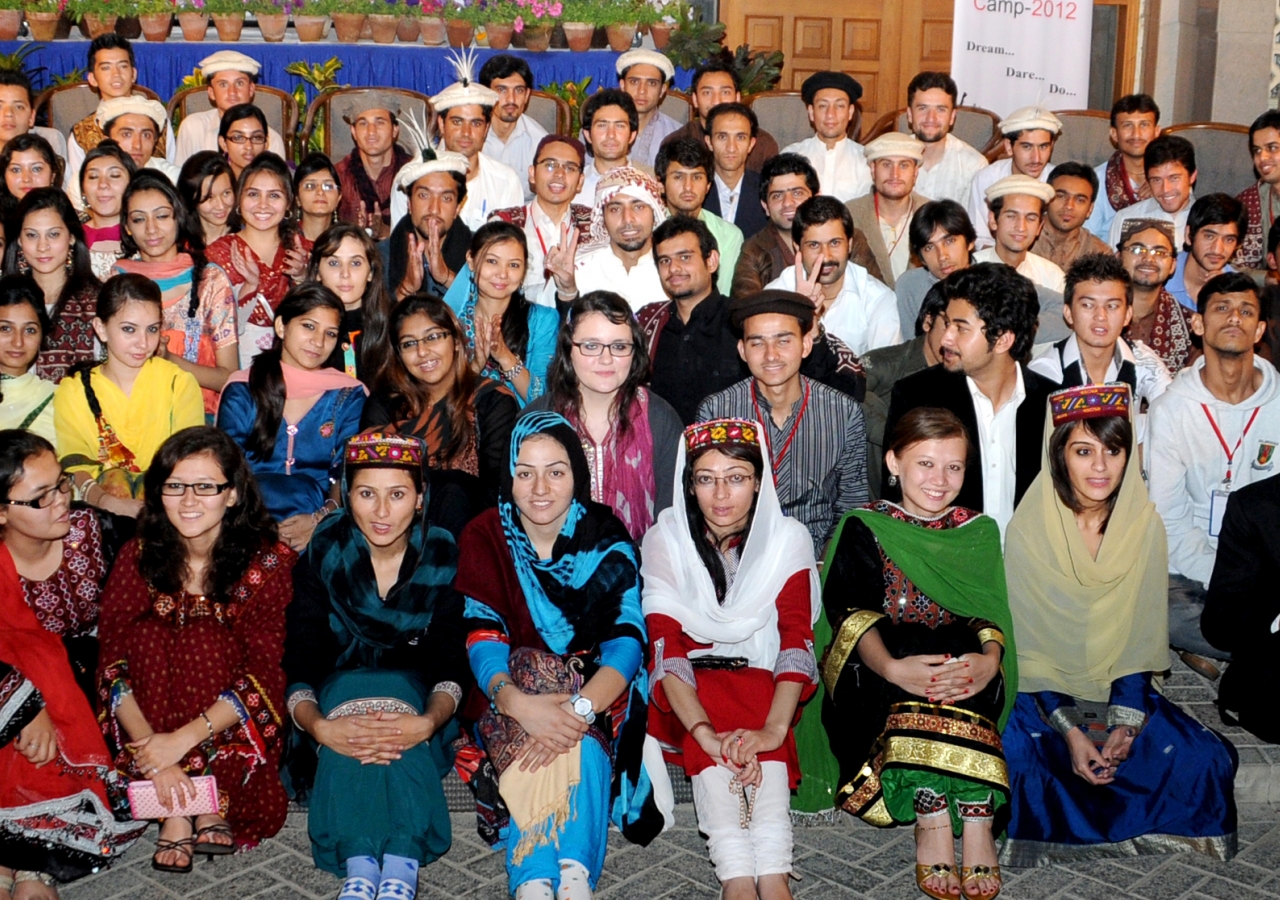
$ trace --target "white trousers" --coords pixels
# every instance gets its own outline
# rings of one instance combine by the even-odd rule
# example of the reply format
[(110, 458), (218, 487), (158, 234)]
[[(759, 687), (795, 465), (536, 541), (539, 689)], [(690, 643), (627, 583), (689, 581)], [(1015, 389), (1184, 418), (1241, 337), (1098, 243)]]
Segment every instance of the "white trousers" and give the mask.
[(763, 762), (761, 786), (754, 789), (754, 807), (748, 828), (741, 827), (739, 794), (729, 790), (733, 774), (723, 766), (713, 766), (692, 777), (692, 788), (699, 828), (707, 837), (709, 855), (721, 882), (743, 877), (757, 878), (773, 874), (789, 874), (792, 870), (793, 835), (790, 814), (790, 793), (786, 763), (781, 762)]

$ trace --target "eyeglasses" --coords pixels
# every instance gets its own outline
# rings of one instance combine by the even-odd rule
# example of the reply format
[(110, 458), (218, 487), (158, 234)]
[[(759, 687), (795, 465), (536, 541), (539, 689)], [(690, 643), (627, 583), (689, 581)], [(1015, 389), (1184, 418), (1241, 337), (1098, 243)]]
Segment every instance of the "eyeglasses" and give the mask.
[(739, 472), (725, 476), (714, 476), (707, 474), (696, 475), (693, 479), (695, 488), (705, 490), (723, 483), (732, 488), (739, 488), (754, 481), (754, 477)]
[(1173, 255), (1171, 251), (1161, 247), (1150, 247), (1139, 244), (1124, 246), (1124, 251), (1135, 257), (1149, 256), (1158, 259), (1165, 259), (1169, 258)]
[(254, 145), (263, 145), (267, 143), (267, 136), (262, 133), (255, 133), (247, 135), (242, 133), (227, 134), (224, 139), (231, 143), (238, 145), (242, 145), (246, 143), (250, 143)]
[(618, 341), (607, 344), (595, 341), (585, 341), (583, 342), (572, 342), (573, 346), (577, 347), (584, 357), (600, 357), (607, 348), (611, 356), (621, 358), (631, 357), (635, 347), (634, 343)]
[(5, 502), (9, 505), (40, 509), (48, 508), (53, 502), (56, 494), (61, 494), (65, 495), (70, 493), (72, 489), (71, 477), (63, 473), (59, 478), (55, 485), (29, 500), (9, 500)]
[(410, 353), (424, 343), (431, 344), (454, 337), (451, 332), (444, 330), (439, 330), (427, 333), (421, 338), (417, 338), (405, 339), (399, 343), (398, 348), (401, 353)]
[(232, 486), (230, 482), (218, 484), (207, 482), (192, 483), (166, 482), (161, 485), (161, 495), (169, 497), (183, 497), (190, 488), (197, 497), (210, 497), (219, 495)]
[(308, 181), (301, 184), (301, 189), (309, 192), (318, 190), (327, 193), (336, 191), (339, 189), (337, 184), (331, 181), (322, 182)]
[(576, 163), (568, 162), (564, 162), (554, 159), (546, 159), (534, 164), (543, 170), (548, 174), (555, 174), (559, 171), (571, 176), (576, 175), (582, 171), (582, 167)]

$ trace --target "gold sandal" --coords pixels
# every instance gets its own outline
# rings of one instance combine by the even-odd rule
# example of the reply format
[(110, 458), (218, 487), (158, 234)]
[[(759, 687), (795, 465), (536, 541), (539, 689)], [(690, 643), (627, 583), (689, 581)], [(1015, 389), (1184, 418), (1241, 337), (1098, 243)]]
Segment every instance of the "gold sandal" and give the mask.
[[(999, 865), (991, 866), (978, 865), (971, 867), (961, 866), (961, 891), (963, 897), (980, 898), (984, 900), (993, 900), (1000, 893), (1002, 886), (1001, 870)], [(966, 884), (976, 881), (981, 878), (990, 878), (996, 881), (996, 890), (990, 894), (979, 893), (971, 894), (964, 890)]]
[[(957, 900), (957, 896), (945, 888), (941, 890), (926, 886), (925, 881), (931, 877), (940, 877), (945, 880), (950, 876), (954, 876), (956, 871), (954, 863), (941, 863), (925, 864), (917, 863), (915, 867), (915, 874), (917, 886), (922, 892), (936, 900)], [(926, 828), (917, 821), (916, 826), (916, 841), (918, 845), (920, 831), (927, 830), (946, 830), (950, 833), (950, 818), (945, 816), (939, 816), (945, 824)]]

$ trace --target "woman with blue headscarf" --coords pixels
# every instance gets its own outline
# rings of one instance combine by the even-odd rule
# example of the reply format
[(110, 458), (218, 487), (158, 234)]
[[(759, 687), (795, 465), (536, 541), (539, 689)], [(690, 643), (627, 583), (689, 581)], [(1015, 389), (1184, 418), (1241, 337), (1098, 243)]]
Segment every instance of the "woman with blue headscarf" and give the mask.
[(587, 900), (602, 871), (610, 820), (633, 842), (647, 843), (663, 825), (642, 760), (648, 687), (644, 661), (646, 642), (636, 550), (624, 526), (607, 507), (590, 500), (590, 473), (579, 439), (568, 421), (556, 413), (532, 412), (520, 417), (512, 434), (510, 460), (499, 486), (499, 506), (475, 518), (462, 533), (457, 589), (465, 598), (468, 655), (479, 686), (489, 696), (490, 708), (478, 722), (477, 733), (498, 778), (498, 791), (511, 820), (503, 830), (510, 887), (518, 900)]
[(349, 439), (345, 452), (345, 509), (321, 522), (294, 572), (294, 597), (288, 609), (284, 666), (288, 681), (287, 706), (294, 723), (319, 745), (308, 823), (316, 866), (346, 878), (338, 900), (413, 900), (419, 867), (438, 859), (451, 845), (451, 828), (441, 780), (451, 765), (450, 743), (459, 733), (454, 717), (471, 679), (464, 652), (461, 599), (452, 586), (459, 556), (454, 537), (438, 523), (449, 520), (448, 493), (429, 498), (424, 466), (426, 446), (415, 437), (366, 433)]

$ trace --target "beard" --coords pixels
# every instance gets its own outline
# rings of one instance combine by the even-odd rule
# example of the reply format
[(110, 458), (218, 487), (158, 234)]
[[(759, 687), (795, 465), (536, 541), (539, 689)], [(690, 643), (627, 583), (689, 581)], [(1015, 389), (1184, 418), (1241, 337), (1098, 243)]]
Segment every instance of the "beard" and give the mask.
[(643, 250), (649, 242), (649, 237), (647, 236), (641, 240), (621, 241), (613, 241), (614, 245), (625, 252), (637, 252)]

